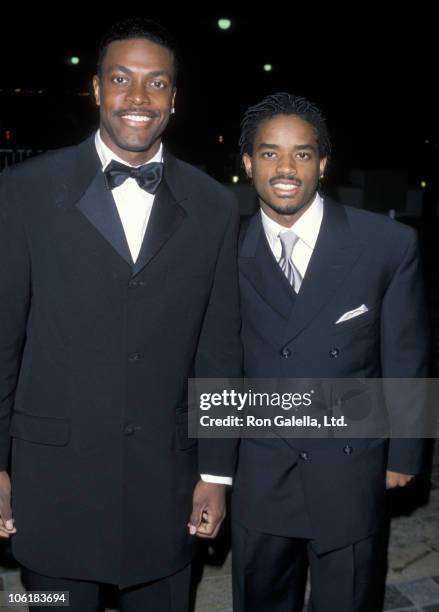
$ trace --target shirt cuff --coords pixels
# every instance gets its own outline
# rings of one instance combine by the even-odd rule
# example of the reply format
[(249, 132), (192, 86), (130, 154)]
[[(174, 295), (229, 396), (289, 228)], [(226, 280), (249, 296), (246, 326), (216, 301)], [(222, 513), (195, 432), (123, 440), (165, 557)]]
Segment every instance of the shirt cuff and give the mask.
[(233, 485), (233, 481), (232, 477), (228, 477), (218, 476), (206, 474), (201, 474), (201, 479), (206, 482), (213, 483), (229, 485)]

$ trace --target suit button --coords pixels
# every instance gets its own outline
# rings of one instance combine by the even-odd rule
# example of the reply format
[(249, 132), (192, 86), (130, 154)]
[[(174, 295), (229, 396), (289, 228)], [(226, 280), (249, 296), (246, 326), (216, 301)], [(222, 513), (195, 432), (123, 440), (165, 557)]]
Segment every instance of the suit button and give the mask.
[(140, 287), (144, 285), (144, 282), (140, 281), (138, 281), (131, 279), (133, 280), (130, 280), (128, 285), (130, 289), (131, 288), (136, 288)]
[(126, 425), (124, 429), (124, 434), (127, 436), (133, 435), (135, 431), (135, 429), (133, 425)]
[(329, 356), (332, 358), (338, 358), (340, 352), (338, 348), (334, 348), (329, 351)]
[(349, 445), (348, 444), (343, 448), (343, 452), (348, 455), (349, 455), (353, 452), (353, 448)]
[(281, 356), (284, 358), (289, 358), (291, 355), (291, 350), (287, 347), (283, 347), (281, 351)]
[(304, 451), (302, 451), (301, 453), (300, 451), (299, 457), (300, 455), (300, 459), (304, 460), (308, 460), (309, 456), (308, 452)]
[(128, 358), (129, 362), (136, 362), (140, 360), (141, 358), (140, 354), (138, 353), (132, 353)]

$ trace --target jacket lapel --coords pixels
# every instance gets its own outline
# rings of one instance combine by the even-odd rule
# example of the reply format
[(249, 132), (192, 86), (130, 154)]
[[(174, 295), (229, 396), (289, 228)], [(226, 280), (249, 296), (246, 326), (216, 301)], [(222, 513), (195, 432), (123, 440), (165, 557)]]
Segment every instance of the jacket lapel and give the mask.
[(107, 189), (99, 158), (95, 148), (93, 135), (78, 146), (77, 155), (77, 182), (68, 190), (64, 190), (60, 196), (58, 205), (65, 206), (64, 195), (68, 194), (69, 203), (74, 203), (81, 212), (95, 228), (127, 263), (132, 267), (133, 275), (138, 274), (150, 261), (175, 232), (185, 217), (185, 211), (178, 204), (186, 199), (186, 195), (181, 192), (180, 186), (177, 187), (179, 170), (177, 160), (164, 150), (164, 178), (155, 197), (143, 243), (137, 261), (133, 263), (123, 227), (111, 192)]
[(128, 264), (132, 265), (133, 262), (126, 239), (125, 234), (111, 191), (106, 188), (103, 171), (99, 170), (95, 176), (92, 182), (82, 197), (77, 203), (78, 208), (99, 232)]
[(133, 275), (138, 274), (153, 258), (168, 241), (177, 230), (187, 214), (179, 204), (186, 199), (186, 195), (182, 193), (175, 185), (176, 174), (178, 173), (177, 160), (165, 151), (164, 154), (164, 177), (155, 197), (148, 224), (138, 258), (133, 267)]
[(296, 299), (296, 295), (281, 271), (274, 257), (268, 244), (263, 229), (259, 211), (251, 218), (241, 245), (239, 257), (239, 270), (248, 280), (259, 294), (261, 298), (283, 317), (288, 320), (290, 316)]
[(77, 164), (76, 183), (68, 190), (69, 196), (78, 209), (126, 262), (131, 266), (133, 262), (113, 197), (111, 193), (106, 186), (101, 164), (95, 147), (94, 134), (78, 146), (77, 153)]
[(288, 324), (286, 333), (289, 342), (293, 340), (304, 328), (308, 326), (320, 311), (331, 299), (358, 259), (363, 249), (362, 245), (354, 244), (351, 235), (346, 214), (342, 206), (325, 200), (324, 209), (324, 214), (318, 238), (302, 284), (296, 300), (295, 307)]

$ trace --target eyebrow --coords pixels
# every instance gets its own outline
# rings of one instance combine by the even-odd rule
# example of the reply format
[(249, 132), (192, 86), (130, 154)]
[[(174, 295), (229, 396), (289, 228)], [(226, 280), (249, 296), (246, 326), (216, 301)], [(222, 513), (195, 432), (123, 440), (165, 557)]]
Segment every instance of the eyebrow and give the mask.
[[(113, 70), (118, 70), (125, 73), (129, 75), (134, 74), (132, 73), (134, 72), (127, 67), (119, 64), (115, 64), (110, 66), (109, 65), (108, 71), (110, 72)], [(154, 70), (150, 72), (149, 71), (148, 76), (152, 77), (167, 76), (171, 80), (171, 76), (167, 71), (163, 70)]]
[[(308, 150), (317, 151), (317, 149), (314, 145), (310, 144), (300, 144), (302, 145), (297, 145), (293, 148), (296, 150)], [(268, 148), (275, 149), (280, 149), (279, 145), (267, 143), (261, 143), (258, 145), (258, 149)]]

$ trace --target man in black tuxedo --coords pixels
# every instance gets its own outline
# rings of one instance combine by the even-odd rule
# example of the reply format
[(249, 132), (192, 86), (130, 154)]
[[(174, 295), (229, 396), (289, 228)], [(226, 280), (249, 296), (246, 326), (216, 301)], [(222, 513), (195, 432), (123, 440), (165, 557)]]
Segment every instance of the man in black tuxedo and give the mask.
[[(224, 490), (235, 468), (235, 447), (230, 442), (189, 440), (187, 433), (187, 379), (191, 376), (210, 377), (241, 376), (236, 248), (239, 215), (232, 195), (216, 181), (166, 152), (161, 137), (175, 106), (176, 57), (172, 43), (160, 26), (144, 20), (128, 20), (113, 27), (101, 44), (98, 72), (93, 81), (96, 102), (100, 109), (100, 130), (81, 145), (51, 152), (3, 172), (0, 183), (0, 361), (1, 457), (0, 488), (1, 536), (13, 538), (13, 553), (23, 567), (26, 586), (32, 590), (70, 590), (70, 609), (85, 612), (96, 609), (100, 582), (119, 586), (122, 610), (187, 611), (193, 536), (214, 538), (224, 516)], [(12, 437), (12, 511), (8, 468)]]
[[(246, 174), (252, 179), (261, 208), (242, 229), (239, 252), (242, 328), (245, 376), (252, 378), (365, 378), (372, 377), (405, 378), (426, 377), (428, 364), (426, 316), (415, 231), (384, 216), (335, 204), (318, 193), (319, 180), (324, 174), (330, 149), (327, 127), (319, 109), (303, 98), (283, 93), (269, 96), (246, 112), (242, 125), (241, 145)], [(383, 553), (382, 536), (386, 488), (404, 486), (422, 469), (422, 441), (403, 439), (263, 439), (242, 439), (232, 505), (234, 598), (236, 612), (295, 612), (301, 610), (308, 562), (311, 575), (311, 609), (316, 612), (375, 612), (379, 611)], [(417, 411), (416, 404), (408, 403), (397, 410)]]

